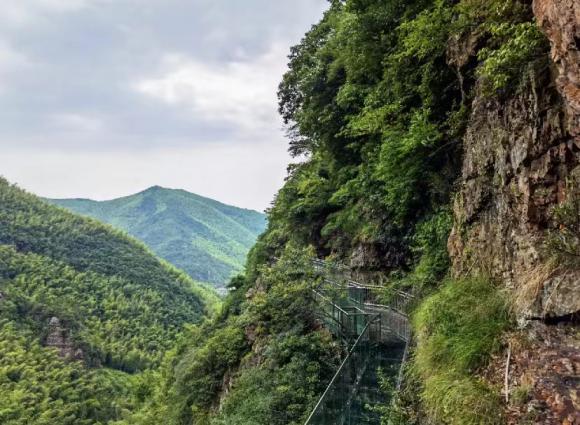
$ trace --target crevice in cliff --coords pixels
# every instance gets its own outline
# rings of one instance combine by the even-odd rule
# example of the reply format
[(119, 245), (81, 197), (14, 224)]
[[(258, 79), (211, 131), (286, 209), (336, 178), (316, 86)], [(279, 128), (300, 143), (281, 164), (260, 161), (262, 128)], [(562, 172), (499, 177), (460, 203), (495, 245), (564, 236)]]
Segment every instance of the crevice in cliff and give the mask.
[(565, 324), (569, 324), (576, 325), (580, 324), (580, 310), (572, 313), (561, 316), (541, 318), (535, 318), (535, 320), (539, 320), (543, 322), (547, 325), (552, 326)]

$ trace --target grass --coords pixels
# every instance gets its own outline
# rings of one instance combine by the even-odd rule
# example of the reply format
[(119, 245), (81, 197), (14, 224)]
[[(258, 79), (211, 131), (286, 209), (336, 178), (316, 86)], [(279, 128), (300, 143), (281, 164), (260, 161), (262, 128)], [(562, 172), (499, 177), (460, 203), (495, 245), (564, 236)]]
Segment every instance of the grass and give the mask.
[(413, 371), (423, 383), (421, 399), (430, 416), (438, 422), (454, 425), (497, 424), (502, 423), (500, 398), (498, 393), (477, 376), (477, 372), (485, 365), (491, 354), (501, 349), (501, 335), (510, 325), (510, 318), (505, 299), (497, 288), (486, 279), (473, 278), (461, 280), (448, 280), (437, 293), (426, 299), (418, 309), (413, 319), (417, 340), (417, 347), (413, 363)]
[(530, 398), (532, 390), (531, 385), (522, 384), (518, 387), (514, 389), (511, 395), (513, 404), (518, 405), (523, 405), (528, 402)]

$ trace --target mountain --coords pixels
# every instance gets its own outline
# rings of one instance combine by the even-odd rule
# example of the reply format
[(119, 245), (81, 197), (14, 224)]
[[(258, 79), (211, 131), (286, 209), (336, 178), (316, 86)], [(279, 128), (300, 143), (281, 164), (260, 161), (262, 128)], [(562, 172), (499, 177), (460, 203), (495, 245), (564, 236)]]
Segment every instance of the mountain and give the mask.
[(108, 226), (49, 204), (0, 178), (0, 395), (0, 424), (95, 424), (120, 419), (122, 412), (133, 405), (138, 397), (142, 372), (158, 366), (166, 352), (172, 348), (186, 325), (200, 322), (212, 309), (217, 299), (211, 290), (194, 283), (189, 277), (156, 257), (141, 243)]
[(264, 231), (266, 223), (265, 215), (252, 211), (231, 206), (181, 190), (173, 190), (155, 186), (137, 194), (109, 201), (101, 202), (83, 199), (50, 200), (54, 203), (80, 214), (92, 217), (124, 231), (144, 242), (155, 253), (190, 275), (194, 280), (212, 283), (216, 286), (223, 287), (234, 273), (241, 271), (245, 263), (246, 255), (258, 236)]

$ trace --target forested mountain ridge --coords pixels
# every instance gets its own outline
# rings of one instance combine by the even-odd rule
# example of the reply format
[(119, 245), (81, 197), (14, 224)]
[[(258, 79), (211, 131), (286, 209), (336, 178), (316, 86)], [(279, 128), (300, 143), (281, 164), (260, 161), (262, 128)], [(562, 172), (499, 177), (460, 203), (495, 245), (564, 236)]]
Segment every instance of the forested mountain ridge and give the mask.
[(155, 186), (137, 194), (109, 201), (95, 201), (84, 199), (49, 200), (49, 202), (59, 205), (80, 214), (92, 217), (120, 229), (141, 240), (155, 253), (191, 276), (194, 280), (211, 283), (217, 286), (224, 287), (233, 274), (242, 270), (247, 253), (259, 235), (265, 230), (266, 220), (263, 214), (254, 211), (234, 207), (181, 190), (167, 189)]
[(365, 280), (383, 285), (386, 300), (396, 288), (414, 293), (418, 299), (413, 316), (414, 340), (404, 386), (392, 404), (377, 407), (385, 424), (436, 424), (573, 423), (579, 421), (574, 370), (580, 369), (578, 330), (580, 258), (580, 117), (577, 2), (566, 0), (521, 1), (517, 0), (332, 0), (325, 15), (290, 53), (290, 69), (279, 86), (280, 111), (288, 127), (291, 154), (307, 159), (289, 168), (289, 175), (268, 215), (268, 228), (251, 251), (245, 275), (234, 279), (221, 316), (193, 332), (177, 351), (162, 388), (133, 423), (191, 425), (303, 424), (340, 362), (341, 350), (321, 325), (311, 291), (319, 283), (309, 261), (315, 256), (339, 260)]
[(136, 388), (147, 391), (140, 372), (159, 366), (167, 351), (172, 349), (185, 326), (200, 322), (216, 306), (217, 298), (212, 291), (193, 282), (185, 275), (157, 258), (143, 245), (108, 226), (91, 219), (78, 216), (41, 200), (0, 179), (0, 394), (0, 423), (8, 424), (96, 424), (118, 419), (140, 399)]

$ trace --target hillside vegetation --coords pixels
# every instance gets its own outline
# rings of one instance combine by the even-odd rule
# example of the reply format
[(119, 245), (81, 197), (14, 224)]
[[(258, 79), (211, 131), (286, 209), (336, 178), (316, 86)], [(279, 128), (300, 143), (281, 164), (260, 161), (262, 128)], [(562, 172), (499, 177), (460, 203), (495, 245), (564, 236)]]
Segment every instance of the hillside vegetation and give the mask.
[(181, 190), (166, 189), (156, 186), (137, 194), (109, 201), (98, 202), (85, 199), (66, 199), (49, 201), (77, 213), (91, 217), (125, 231), (145, 243), (152, 251), (178, 268), (184, 271), (195, 280), (223, 287), (234, 274), (242, 270), (248, 252), (265, 228), (266, 224), (265, 216), (257, 212), (234, 207)]
[(181, 190), (166, 189), (156, 186), (134, 195), (113, 200), (100, 202), (83, 199), (55, 200), (49, 201), (80, 214), (92, 217), (120, 229), (141, 240), (155, 253), (186, 273), (195, 280), (223, 287), (234, 274), (242, 270), (248, 252), (265, 228), (266, 222), (264, 215), (254, 211), (234, 207)]
[[(324, 16), (291, 51), (288, 71), (279, 88), (280, 112), (288, 127), (291, 154), (306, 159), (293, 166), (268, 215), (269, 226), (250, 253), (246, 273), (231, 282), (232, 291), (218, 320), (193, 333), (166, 370), (167, 381), (136, 423), (157, 423), (162, 416), (168, 424), (302, 424), (331, 377), (341, 352), (317, 320), (309, 291), (317, 283), (309, 266), (309, 258), (330, 256), (344, 262), (368, 278), (386, 283), (386, 298), (391, 288), (399, 287), (421, 296), (435, 294), (420, 307), (415, 325), (421, 339), (413, 366), (414, 400), (434, 422), (449, 423), (502, 423), (498, 392), (478, 375), (501, 345), (501, 337), (512, 322), (497, 282), (481, 277), (455, 280), (448, 278), (450, 265), (447, 242), (453, 223), (452, 205), (462, 164), (462, 144), (475, 98), (501, 100), (518, 92), (525, 83), (523, 76), (545, 73), (548, 57), (546, 40), (535, 25), (529, 1), (449, 0), (332, 0)], [(455, 391), (441, 404), (442, 391), (452, 387), (458, 381), (466, 391)], [(476, 308), (480, 299), (490, 300), (490, 306)], [(196, 336), (209, 335), (202, 344)], [(413, 423), (409, 416), (400, 423)]]
[(109, 227), (87, 218), (80, 217), (45, 202), (0, 179), (0, 395), (0, 424), (87, 424), (104, 423), (121, 418), (127, 409), (135, 406), (146, 389), (146, 370), (159, 366), (166, 352), (172, 348), (186, 325), (200, 322), (216, 306), (217, 298), (210, 290), (196, 284), (185, 275), (153, 256), (144, 246)]

